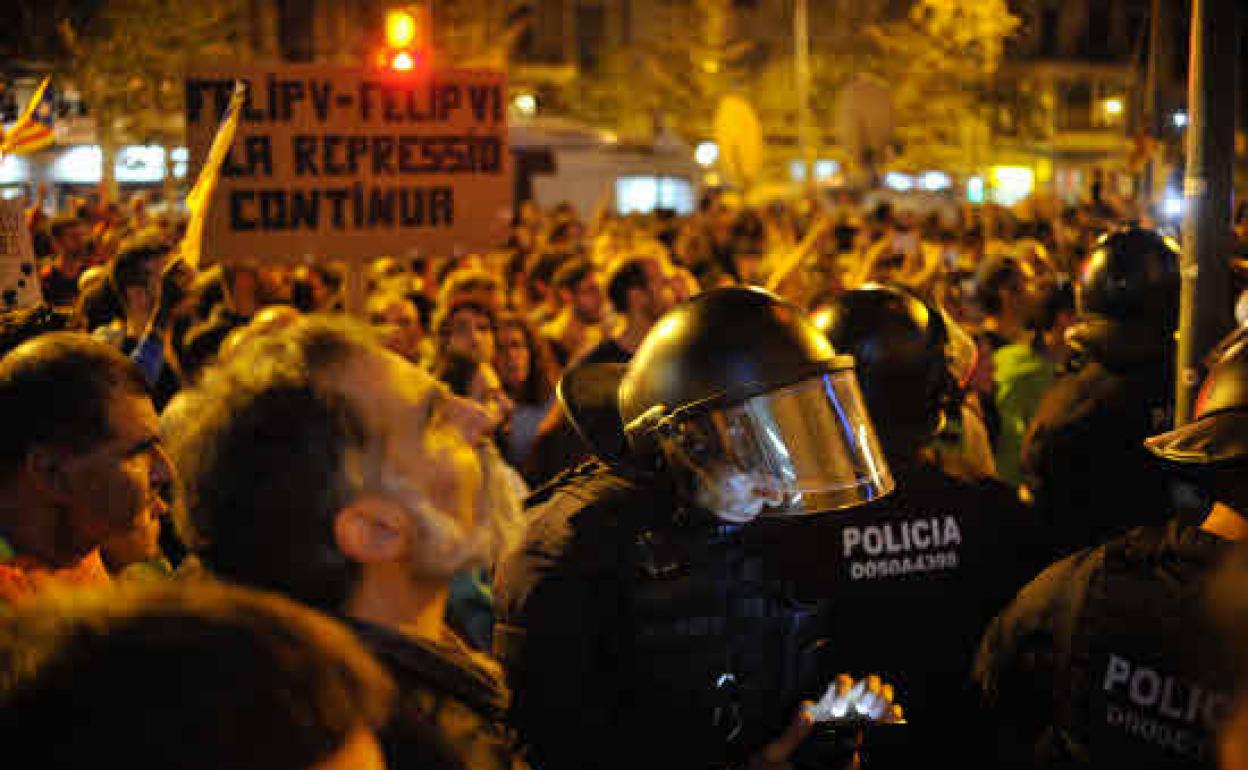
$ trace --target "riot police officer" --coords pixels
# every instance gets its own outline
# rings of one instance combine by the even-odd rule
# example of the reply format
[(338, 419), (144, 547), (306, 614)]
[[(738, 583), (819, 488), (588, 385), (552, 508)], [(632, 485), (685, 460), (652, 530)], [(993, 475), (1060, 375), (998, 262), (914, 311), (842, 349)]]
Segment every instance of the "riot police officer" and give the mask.
[(1067, 331), (1067, 343), (1073, 354), (1070, 374), (1060, 378), (1044, 396), (1023, 443), (1022, 464), (1038, 506), (1057, 535), (1058, 555), (1100, 542), (1135, 525), (1161, 521), (1173, 511), (1170, 506), (1157, 504), (1171, 495), (1164, 476), (1141, 443), (1144, 438), (1166, 428), (1171, 421), (1173, 337), (1177, 324), (1179, 281), (1177, 244), (1171, 239), (1136, 227), (1125, 227), (1103, 236), (1085, 261), (1076, 282), (1076, 298), (1081, 319)]
[[(909, 717), (909, 758), (929, 762), (939, 757), (967, 761), (967, 746), (950, 738), (966, 729), (969, 705), (967, 682), (973, 658), (985, 626), (1023, 584), (1044, 566), (1047, 553), (1031, 511), (1021, 504), (1014, 489), (994, 479), (963, 480), (943, 471), (925, 449), (947, 414), (958, 412), (962, 378), (973, 366), (974, 341), (937, 308), (900, 286), (868, 285), (841, 295), (816, 315), (836, 350), (853, 356), (868, 412), (872, 415), (897, 486), (894, 495), (843, 515), (812, 522), (800, 536), (808, 551), (798, 562), (816, 567), (798, 583), (829, 601), (836, 617), (877, 617), (872, 625), (834, 624), (829, 631), (833, 654), (850, 672), (872, 668), (893, 683)], [(914, 766), (902, 756), (896, 757), (899, 766)]]
[(1215, 767), (1214, 734), (1227, 705), (1232, 669), (1205, 596), (1207, 585), (1233, 544), (1248, 534), (1248, 346), (1241, 332), (1232, 337), (1202, 385), (1192, 423), (1146, 440), (1146, 449), (1201, 487), (1215, 501), (1198, 526), (1177, 521), (1137, 528), (1101, 546), (1077, 552), (1054, 565), (1024, 589), (985, 633), (974, 676), (995, 725), (1003, 758), (1020, 765), (1059, 766), (1074, 764), (1110, 767)]
[(752, 522), (760, 513), (795, 518), (857, 506), (888, 494), (894, 484), (858, 391), (850, 358), (838, 354), (801, 310), (763, 291), (731, 288), (708, 291), (673, 309), (656, 324), (628, 366), (591, 365), (567, 374), (559, 389), (572, 418), (606, 460), (564, 474), (532, 498), (527, 542), (496, 572), (496, 645), (514, 694), (512, 716), (536, 768), (637, 767), (707, 768), (745, 764), (783, 730), (802, 699), (818, 698), (837, 669), (824, 659), (822, 607), (804, 600), (784, 571), (786, 556)]

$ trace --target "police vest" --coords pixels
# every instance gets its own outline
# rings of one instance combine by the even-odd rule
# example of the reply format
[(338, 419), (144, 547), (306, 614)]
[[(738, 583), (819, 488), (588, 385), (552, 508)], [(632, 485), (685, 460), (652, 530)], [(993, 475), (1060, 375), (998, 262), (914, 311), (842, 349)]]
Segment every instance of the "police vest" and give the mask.
[(1101, 568), (1092, 574), (1069, 648), (1070, 677), (1066, 708), (1072, 734), (1085, 738), (1088, 752), (1098, 763), (1125, 766), (1163, 766), (1215, 767), (1214, 734), (1229, 702), (1230, 670), (1217, 643), (1218, 637), (1206, 615), (1206, 584), (1228, 544), (1200, 530), (1173, 524), (1166, 528), (1139, 529), (1106, 545)]
[(986, 624), (1039, 569), (1041, 551), (1031, 541), (1038, 536), (1025, 510), (1010, 489), (994, 482), (966, 483), (925, 467), (899, 472), (897, 493), (874, 506), (827, 516), (813, 524), (806, 557), (814, 564), (807, 588), (828, 601), (832, 620), (827, 631), (833, 664), (855, 675), (878, 673), (896, 686), (897, 701), (908, 711), (914, 741), (939, 733), (946, 720), (957, 719), (971, 663)]

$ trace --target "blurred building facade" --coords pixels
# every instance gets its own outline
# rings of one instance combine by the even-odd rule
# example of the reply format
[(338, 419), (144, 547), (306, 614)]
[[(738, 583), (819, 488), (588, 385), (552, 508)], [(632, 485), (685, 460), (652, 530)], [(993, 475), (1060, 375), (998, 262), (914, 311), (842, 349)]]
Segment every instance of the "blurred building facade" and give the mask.
[[(1004, 162), (1020, 162), (1034, 167), (1037, 183), (1069, 201), (1086, 192), (1094, 178), (1101, 178), (1123, 195), (1130, 194), (1133, 174), (1138, 173), (1153, 144), (1144, 140), (1150, 86), (1155, 87), (1154, 101), (1163, 138), (1175, 142), (1182, 133), (1184, 112), (1187, 35), (1187, 4), (1165, 0), (1157, 4), (1163, 9), (1162, 34), (1157, 37), (1159, 66), (1155, 85), (1148, 80), (1150, 0), (1021, 0), (1011, 4), (1022, 22), (999, 74), (1004, 97), (994, 129), (994, 140)], [(1019, 111), (1036, 105), (1040, 106), (1029, 125)], [(1030, 129), (1025, 138), (1019, 136), (1023, 125)], [(1155, 146), (1159, 158), (1165, 145)]]
[[(1068, 199), (1084, 192), (1095, 174), (1108, 174), (1138, 165), (1142, 145), (1135, 135), (1146, 125), (1146, 77), (1152, 0), (1010, 0), (1011, 11), (1023, 22), (1010, 41), (999, 74), (984, 171), (997, 166), (1030, 168), (1037, 188), (1048, 188)], [(508, 66), (513, 95), (533, 97), (525, 106), (557, 114), (577, 80), (603, 67), (610, 52), (643, 49), (668, 37), (686, 7), (717, 7), (730, 13), (733, 33), (749, 42), (747, 66), (771, 78), (757, 105), (782, 169), (798, 153), (792, 69), (794, 0), (439, 0), (431, 3), (434, 29), (460, 51), (506, 38), (509, 52), (502, 60)], [(379, 44), (384, 12), (399, 4), (382, 0), (238, 0), (244, 21), (238, 54), (246, 59), (357, 64)], [(56, 69), (59, 20), (99, 11), (101, 0), (20, 0), (0, 7), (0, 122), (12, 121), (44, 72)], [(869, 46), (862, 31), (869, 25), (906, 16), (914, 0), (809, 0), (811, 52), (854, 62)], [(1173, 153), (1182, 135), (1189, 0), (1160, 0), (1164, 15), (1158, 50), (1160, 63), (1155, 100), (1159, 126)], [(61, 152), (92, 141), (90, 110), (68, 82), (59, 91)], [(836, 157), (838, 142), (826, 110), (818, 111), (820, 156)], [(815, 90), (816, 107), (827, 107), (836, 93)], [(513, 42), (505, 36), (513, 28), (519, 31)], [(0, 171), (0, 185), (13, 180)], [(456, 24), (444, 23), (459, 12)]]
[[(1048, 188), (1069, 201), (1086, 191), (1093, 176), (1107, 175), (1120, 180), (1125, 193), (1131, 180), (1122, 170), (1137, 165), (1143, 148), (1134, 135), (1143, 127), (1151, 0), (1011, 0), (1010, 9), (1022, 22), (1008, 44), (997, 78), (988, 153), (981, 159), (985, 172), (997, 166), (1030, 168), (1037, 188)], [(674, 8), (689, 0), (534, 0), (532, 22), (515, 54), (513, 74), (520, 83), (538, 88), (561, 84), (600, 65), (602, 51), (653, 43), (670, 26)], [(810, 3), (811, 52), (851, 60), (869, 46), (863, 32), (870, 25), (903, 18), (914, 4), (909, 0), (821, 0)], [(1156, 106), (1163, 135), (1174, 143), (1180, 133), (1185, 89), (1188, 3), (1183, 0), (1161, 0), (1166, 17), (1160, 42)], [(752, 59), (792, 66), (794, 0), (732, 0), (735, 27), (751, 42)], [(796, 156), (795, 109), (785, 107), (783, 97), (777, 105), (759, 104), (771, 148)], [(837, 137), (826, 123), (818, 132), (830, 155), (836, 156)], [(558, 75), (554, 80), (529, 77), (529, 68)], [(793, 86), (780, 80), (783, 92)], [(816, 93), (816, 100), (835, 97)]]

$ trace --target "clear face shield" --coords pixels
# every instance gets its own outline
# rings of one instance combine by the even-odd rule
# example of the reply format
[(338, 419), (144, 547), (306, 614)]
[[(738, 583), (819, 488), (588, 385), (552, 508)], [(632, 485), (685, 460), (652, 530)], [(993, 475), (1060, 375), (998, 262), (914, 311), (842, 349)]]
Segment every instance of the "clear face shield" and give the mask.
[(658, 427), (658, 443), (670, 463), (692, 481), (690, 492), (697, 503), (722, 519), (740, 524), (761, 515), (804, 515), (853, 507), (887, 495), (895, 485), (868, 415), (852, 368), (829, 372), (723, 407), (699, 405), (681, 410), (662, 420)]

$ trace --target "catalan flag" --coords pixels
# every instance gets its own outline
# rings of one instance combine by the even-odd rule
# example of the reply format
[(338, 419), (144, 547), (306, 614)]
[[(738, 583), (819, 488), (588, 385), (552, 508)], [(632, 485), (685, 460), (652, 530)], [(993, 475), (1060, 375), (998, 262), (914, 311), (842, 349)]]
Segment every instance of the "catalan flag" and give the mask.
[(54, 122), (54, 107), (51, 94), (48, 89), (50, 77), (44, 79), (18, 119), (0, 138), (0, 155), (9, 154), (27, 154), (41, 150), (51, 145), (55, 141)]
[(191, 267), (197, 269), (201, 261), (203, 233), (212, 197), (216, 187), (222, 164), (233, 142), (247, 89), (242, 81), (236, 81), (233, 93), (195, 183), (184, 201), (190, 213), (190, 219), (180, 247), (181, 256)]

